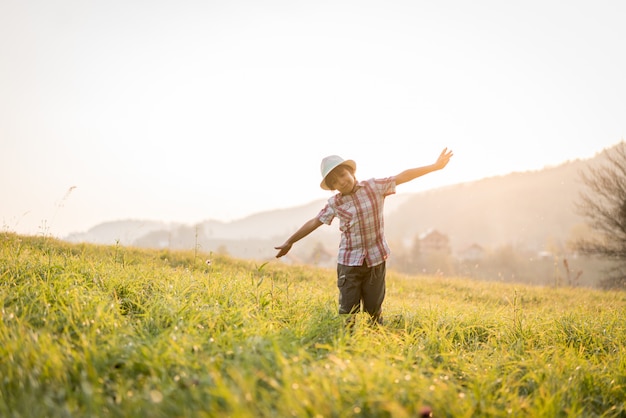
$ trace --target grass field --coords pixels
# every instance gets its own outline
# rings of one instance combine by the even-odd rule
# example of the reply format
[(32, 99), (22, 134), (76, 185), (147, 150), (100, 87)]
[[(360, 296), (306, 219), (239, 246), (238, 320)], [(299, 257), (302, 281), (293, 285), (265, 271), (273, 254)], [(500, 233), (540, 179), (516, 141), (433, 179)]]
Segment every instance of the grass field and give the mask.
[(0, 416), (7, 417), (366, 417), (416, 417), (428, 406), (436, 417), (626, 417), (626, 293), (576, 288), (548, 288), (480, 282), (461, 278), (411, 277), (388, 272), (384, 327), (372, 326), (359, 316), (353, 331), (346, 331), (337, 313), (335, 271), (286, 265), (275, 262), (262, 264), (199, 253), (140, 250), (118, 246), (69, 245), (46, 237), (26, 237), (4, 232), (0, 237)]

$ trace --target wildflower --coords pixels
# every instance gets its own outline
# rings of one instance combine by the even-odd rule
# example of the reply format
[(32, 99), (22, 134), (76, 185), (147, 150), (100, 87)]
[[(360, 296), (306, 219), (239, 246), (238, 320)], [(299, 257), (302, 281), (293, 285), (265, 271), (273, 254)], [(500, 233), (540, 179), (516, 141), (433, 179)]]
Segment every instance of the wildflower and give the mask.
[(153, 403), (161, 403), (163, 400), (163, 395), (160, 391), (156, 390), (151, 390), (150, 393), (150, 398)]

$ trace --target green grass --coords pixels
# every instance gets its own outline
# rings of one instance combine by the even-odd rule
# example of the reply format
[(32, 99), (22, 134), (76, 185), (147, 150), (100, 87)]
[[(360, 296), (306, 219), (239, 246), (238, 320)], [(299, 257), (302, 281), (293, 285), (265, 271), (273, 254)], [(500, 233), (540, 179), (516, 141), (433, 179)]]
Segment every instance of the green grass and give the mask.
[(567, 417), (626, 417), (626, 293), (566, 288), (558, 289), (487, 283), (458, 278), (410, 277), (388, 272), (384, 327), (372, 326), (360, 315), (353, 330), (346, 331), (337, 312), (334, 270), (287, 266), (274, 262), (262, 264), (221, 257), (196, 253), (141, 250), (116, 246), (71, 245), (43, 237), (28, 237), (0, 233), (0, 417), (213, 417), (344, 417), (361, 416), (416, 417), (424, 406), (431, 407), (436, 417), (526, 416)]

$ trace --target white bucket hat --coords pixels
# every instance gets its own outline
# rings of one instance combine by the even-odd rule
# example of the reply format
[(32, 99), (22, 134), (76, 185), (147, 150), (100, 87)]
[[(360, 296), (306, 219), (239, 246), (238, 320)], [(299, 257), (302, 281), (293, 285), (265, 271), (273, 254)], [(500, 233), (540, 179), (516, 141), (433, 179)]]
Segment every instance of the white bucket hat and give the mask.
[(324, 158), (321, 163), (321, 172), (323, 179), (320, 185), (321, 188), (325, 190), (332, 190), (326, 183), (326, 177), (332, 170), (340, 165), (346, 165), (350, 167), (356, 172), (356, 165), (355, 161), (351, 160), (345, 160), (337, 155), (332, 155)]

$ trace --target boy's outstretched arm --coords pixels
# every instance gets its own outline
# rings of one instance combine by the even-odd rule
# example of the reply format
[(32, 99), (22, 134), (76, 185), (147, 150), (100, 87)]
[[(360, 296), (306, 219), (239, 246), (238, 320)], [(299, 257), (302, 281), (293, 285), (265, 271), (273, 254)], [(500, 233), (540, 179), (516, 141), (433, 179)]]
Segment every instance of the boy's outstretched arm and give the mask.
[(274, 247), (275, 249), (279, 250), (275, 258), (279, 258), (287, 254), (291, 248), (293, 244), (308, 235), (323, 224), (318, 218), (312, 218), (299, 228), (292, 236), (287, 239), (284, 244)]
[(438, 170), (443, 169), (448, 163), (450, 159), (453, 155), (452, 151), (444, 148), (437, 160), (434, 164), (415, 168), (406, 170), (395, 176), (396, 181), (396, 185), (402, 184), (429, 173)]

